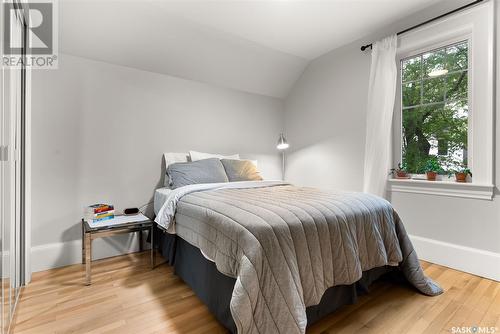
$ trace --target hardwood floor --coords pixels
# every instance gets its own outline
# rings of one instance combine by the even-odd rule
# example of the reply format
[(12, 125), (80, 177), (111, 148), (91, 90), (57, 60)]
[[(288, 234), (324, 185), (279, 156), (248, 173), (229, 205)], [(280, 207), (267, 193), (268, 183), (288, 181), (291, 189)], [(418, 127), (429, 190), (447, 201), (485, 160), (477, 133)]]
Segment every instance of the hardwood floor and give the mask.
[[(33, 274), (32, 283), (24, 289), (14, 322), (13, 333), (121, 333), (227, 333), (197, 298), (187, 285), (174, 275), (171, 267), (164, 264), (151, 271), (149, 265), (149, 253), (138, 253), (93, 262), (93, 285), (84, 286), (84, 267), (80, 264)], [(309, 333), (452, 333), (452, 327), (474, 326), (493, 327), (500, 334), (500, 283), (433, 264), (422, 262), (425, 272), (440, 283), (447, 290), (443, 295), (436, 297), (423, 296), (407, 286), (380, 282), (374, 284), (369, 294), (360, 298), (358, 303), (345, 307), (310, 328)]]

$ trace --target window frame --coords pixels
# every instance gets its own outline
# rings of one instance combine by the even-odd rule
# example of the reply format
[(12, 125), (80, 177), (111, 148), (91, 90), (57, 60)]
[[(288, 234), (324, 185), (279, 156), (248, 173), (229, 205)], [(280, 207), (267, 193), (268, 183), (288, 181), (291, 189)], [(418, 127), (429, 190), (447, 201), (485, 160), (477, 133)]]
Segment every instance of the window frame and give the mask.
[(463, 41), (468, 40), (468, 140), (467, 145), (468, 157), (468, 165), (474, 175), (471, 183), (463, 184), (454, 182), (454, 178), (445, 177), (439, 181), (423, 181), (424, 176), (420, 174), (418, 180), (412, 179), (408, 180), (388, 179), (388, 192), (400, 192), (486, 199), (492, 199), (494, 190), (493, 177), (494, 138), (493, 133), (493, 104), (494, 94), (493, 67), (494, 55), (493, 51), (494, 43), (493, 6), (491, 2), (487, 2), (405, 34), (399, 37), (397, 56), (398, 78), (393, 120), (393, 136), (392, 163), (395, 167), (402, 159), (402, 95), (401, 60)]

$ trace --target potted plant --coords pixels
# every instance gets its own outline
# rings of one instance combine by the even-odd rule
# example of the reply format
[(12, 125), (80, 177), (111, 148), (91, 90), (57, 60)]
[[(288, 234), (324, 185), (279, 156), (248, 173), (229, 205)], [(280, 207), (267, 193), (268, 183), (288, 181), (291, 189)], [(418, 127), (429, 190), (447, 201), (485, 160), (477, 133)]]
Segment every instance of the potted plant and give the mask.
[(390, 171), (389, 175), (391, 174), (396, 178), (401, 179), (405, 179), (409, 178), (409, 175), (408, 175), (406, 163), (398, 163), (398, 164), (397, 168), (392, 168)]
[(436, 157), (431, 157), (433, 158), (428, 159), (425, 165), (425, 169), (426, 175), (428, 181), (435, 181), (438, 173), (442, 171), (441, 165)]
[(454, 173), (456, 182), (458, 182), (465, 183), (468, 175), (472, 176), (471, 170), (464, 166), (454, 171), (451, 172)]

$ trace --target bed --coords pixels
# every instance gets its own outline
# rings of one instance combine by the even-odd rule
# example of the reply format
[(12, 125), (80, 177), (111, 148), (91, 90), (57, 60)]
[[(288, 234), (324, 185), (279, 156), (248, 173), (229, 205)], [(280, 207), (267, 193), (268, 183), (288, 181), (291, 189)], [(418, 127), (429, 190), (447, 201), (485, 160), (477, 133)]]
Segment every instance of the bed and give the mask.
[(424, 275), (415, 252), (400, 220), (390, 203), (381, 198), (369, 194), (330, 192), (309, 188), (298, 187), (279, 181), (241, 181), (230, 182), (191, 184), (172, 189), (156, 191), (155, 200), (156, 222), (163, 232), (158, 240), (162, 253), (178, 274), (195, 292), (222, 324), (232, 332), (245, 333), (304, 333), (308, 326), (343, 305), (351, 303), (375, 280), (384, 275), (401, 276), (421, 293), (431, 296), (442, 293), (440, 286)]

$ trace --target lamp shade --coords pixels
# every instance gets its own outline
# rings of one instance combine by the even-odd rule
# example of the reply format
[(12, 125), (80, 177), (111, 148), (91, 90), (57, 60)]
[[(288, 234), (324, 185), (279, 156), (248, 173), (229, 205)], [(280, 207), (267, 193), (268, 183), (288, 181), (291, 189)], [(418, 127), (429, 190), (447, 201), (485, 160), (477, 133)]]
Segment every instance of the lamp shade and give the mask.
[(277, 149), (280, 150), (284, 150), (288, 148), (289, 146), (289, 145), (286, 140), (282, 132), (279, 137), (279, 139), (277, 145)]

